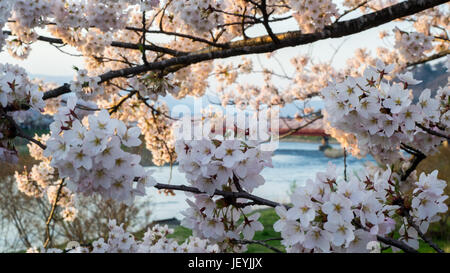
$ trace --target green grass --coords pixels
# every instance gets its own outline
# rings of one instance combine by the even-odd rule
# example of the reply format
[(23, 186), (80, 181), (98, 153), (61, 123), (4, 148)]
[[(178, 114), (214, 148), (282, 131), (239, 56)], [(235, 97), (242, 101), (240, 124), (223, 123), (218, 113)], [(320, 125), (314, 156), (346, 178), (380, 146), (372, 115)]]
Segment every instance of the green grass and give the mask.
[[(257, 240), (259, 241), (274, 238), (279, 238), (281, 237), (280, 233), (274, 231), (273, 224), (279, 219), (274, 209), (263, 209), (256, 211), (261, 213), (259, 220), (264, 225), (264, 230), (256, 232), (253, 240)], [(171, 238), (175, 238), (178, 242), (182, 242), (192, 235), (192, 231), (190, 229), (180, 226), (179, 226), (174, 229), (174, 233), (169, 236)], [(248, 245), (248, 253), (273, 253), (273, 251), (264, 246), (253, 244)], [(446, 252), (450, 252), (450, 241), (443, 239), (434, 239), (433, 241)], [(435, 251), (428, 245), (422, 241), (420, 243), (419, 252), (428, 253), (435, 253)], [(279, 240), (274, 241), (268, 241), (267, 244), (277, 248), (284, 251), (284, 247), (282, 246)], [(433, 233), (433, 229), (437, 229), (437, 226), (430, 226), (431, 235)], [(382, 253), (392, 253), (391, 249), (385, 251)]]
[[(258, 241), (275, 238), (280, 238), (281, 234), (273, 230), (273, 225), (279, 218), (274, 209), (266, 209), (257, 211), (262, 214), (259, 219), (264, 226), (264, 230), (255, 232), (255, 235), (253, 239)], [(267, 253), (265, 252), (273, 253), (273, 250), (271, 250), (266, 247), (261, 245), (252, 244), (248, 246), (248, 253)], [(281, 244), (279, 239), (274, 241), (270, 241), (266, 242), (268, 244), (276, 248), (284, 251), (284, 247)]]
[(177, 226), (179, 227), (174, 228), (174, 233), (166, 237), (177, 239), (176, 240), (180, 243), (184, 241), (190, 236), (192, 235), (192, 230), (189, 229), (182, 226)]

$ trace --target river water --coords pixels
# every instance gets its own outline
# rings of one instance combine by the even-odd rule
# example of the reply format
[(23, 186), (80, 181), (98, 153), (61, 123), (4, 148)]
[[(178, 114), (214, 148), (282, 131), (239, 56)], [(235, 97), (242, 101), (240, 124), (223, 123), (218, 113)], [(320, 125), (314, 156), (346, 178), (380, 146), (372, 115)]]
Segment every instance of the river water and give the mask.
[[(344, 167), (344, 162), (343, 158), (338, 158), (334, 159), (325, 157), (323, 152), (319, 151), (320, 143), (281, 142), (273, 157), (272, 157), (274, 168), (265, 168), (262, 172), (262, 176), (267, 180), (265, 184), (254, 190), (253, 194), (278, 202), (288, 202), (290, 189), (293, 184), (300, 185), (305, 182), (308, 178), (314, 179), (316, 172), (325, 171), (328, 162), (331, 162), (337, 166), (337, 173), (343, 175)], [(152, 220), (157, 220), (170, 218), (174, 217), (180, 219), (182, 218), (181, 211), (188, 206), (185, 201), (187, 197), (183, 192), (176, 192), (176, 196), (166, 196), (163, 194), (158, 194), (155, 189), (149, 189), (149, 196), (152, 206)], [(357, 170), (362, 168), (365, 162), (374, 160), (370, 157), (359, 159), (348, 155), (347, 160), (347, 173)], [(167, 183), (170, 175), (170, 166), (162, 167), (150, 167), (156, 171), (153, 175), (159, 183)], [(178, 171), (178, 166), (174, 166), (172, 170), (172, 178), (170, 183), (176, 185), (188, 185), (184, 175)], [(339, 145), (333, 144), (333, 148), (339, 148)]]

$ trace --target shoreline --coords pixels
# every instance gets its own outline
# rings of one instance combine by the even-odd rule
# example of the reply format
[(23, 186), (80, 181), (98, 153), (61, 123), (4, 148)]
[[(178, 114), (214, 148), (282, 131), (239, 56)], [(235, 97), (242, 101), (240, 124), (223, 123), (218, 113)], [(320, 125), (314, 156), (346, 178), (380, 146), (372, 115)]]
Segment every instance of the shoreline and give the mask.
[[(315, 137), (307, 136), (309, 137), (295, 136), (289, 136), (278, 140), (281, 142), (301, 143), (316, 143), (321, 144), (322, 142), (322, 138), (320, 137)], [(329, 141), (327, 142), (330, 144), (339, 144), (339, 142), (335, 139), (330, 137)]]

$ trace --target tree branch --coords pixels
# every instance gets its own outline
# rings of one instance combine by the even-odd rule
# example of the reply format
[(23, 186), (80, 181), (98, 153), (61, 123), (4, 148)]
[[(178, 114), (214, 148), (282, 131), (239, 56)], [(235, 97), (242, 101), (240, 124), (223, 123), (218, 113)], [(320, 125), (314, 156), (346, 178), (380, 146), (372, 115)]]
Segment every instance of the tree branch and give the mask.
[[(173, 56), (180, 56), (187, 55), (187, 53), (185, 52), (178, 51), (167, 48), (154, 45), (150, 45), (136, 44), (123, 42), (113, 41), (109, 46), (127, 49), (140, 50), (142, 49), (148, 51), (152, 51), (167, 54)], [(43, 36), (39, 36), (38, 35), (37, 40), (50, 43), (51, 44), (58, 44), (65, 45), (64, 41), (62, 39), (50, 37)], [(11, 31), (3, 31), (3, 34), (9, 35), (13, 35)]]
[(393, 246), (402, 250), (407, 253), (417, 253), (419, 252), (415, 249), (406, 244), (405, 243), (395, 239), (387, 237), (384, 237), (377, 235), (377, 240), (387, 245)]
[(15, 137), (19, 137), (27, 140), (37, 145), (42, 149), (44, 150), (46, 149), (46, 145), (45, 145), (39, 141), (31, 137), (24, 133), (20, 127), (15, 121), (13, 118), (7, 115), (3, 116), (6, 118), (11, 125), (13, 130), (14, 134)]
[[(378, 235), (376, 236), (378, 241), (390, 246), (393, 246), (402, 250), (406, 253), (417, 253), (419, 252), (405, 243), (401, 241), (397, 240), (393, 238), (385, 237)], [(355, 226), (364, 230), (367, 232), (371, 232), (368, 229), (368, 228), (363, 227), (360, 223), (355, 223)]]
[(406, 66), (409, 67), (421, 64), (434, 60), (447, 56), (449, 53), (450, 55), (450, 49), (446, 50), (444, 50), (435, 54), (422, 59), (415, 62), (407, 63)]
[(420, 162), (424, 160), (426, 157), (426, 155), (420, 151), (413, 148), (407, 145), (402, 143), (400, 148), (409, 153), (413, 155), (412, 162), (408, 169), (403, 173), (401, 177), (401, 181), (406, 181), (406, 180), (412, 172), (416, 169)]
[(435, 131), (429, 128), (424, 127), (422, 124), (418, 123), (416, 123), (416, 126), (428, 133), (435, 136), (439, 137), (444, 138), (449, 141), (450, 141), (450, 136), (445, 135)]
[[(276, 35), (279, 41), (275, 44), (270, 36), (265, 36), (228, 43), (228, 48), (222, 48), (210, 47), (203, 50), (185, 55), (140, 66), (111, 71), (100, 76), (102, 83), (115, 78), (131, 76), (154, 70), (169, 70), (173, 72), (186, 66), (205, 61), (243, 55), (272, 52), (281, 48), (290, 47), (307, 44), (330, 38), (337, 38), (354, 34), (389, 22), (403, 17), (411, 15), (447, 2), (447, 0), (412, 0), (399, 3), (375, 12), (361, 16), (355, 19), (335, 23), (326, 27), (321, 31), (308, 34), (304, 34), (299, 31), (288, 32)], [(54, 98), (66, 93), (70, 92), (69, 84), (66, 84), (53, 90), (45, 92), (44, 99)]]
[(51, 222), (53, 219), (59, 199), (62, 189), (64, 185), (64, 179), (62, 179), (58, 187), (54, 202), (53, 202), (49, 217), (48, 218), (46, 222), (46, 240), (44, 243), (44, 248), (46, 248), (50, 245), (49, 244), (51, 241), (50, 226)]
[(116, 112), (118, 111), (122, 104), (130, 98), (137, 93), (139, 92), (137, 91), (133, 91), (128, 94), (128, 95), (123, 97), (117, 104), (108, 109), (109, 110), (109, 114), (111, 115)]
[[(235, 192), (216, 190), (214, 195), (224, 196), (222, 197), (234, 199), (242, 198), (254, 201), (254, 205), (263, 205), (271, 207), (284, 206), (282, 204), (272, 201), (253, 195), (246, 192)], [(164, 189), (181, 191), (194, 193), (201, 194), (205, 193), (196, 188), (183, 185), (177, 185), (165, 184), (158, 183), (154, 187), (158, 189)]]
[(274, 43), (278, 43), (280, 42), (278, 38), (273, 32), (270, 26), (269, 21), (269, 16), (267, 12), (266, 0), (261, 0), (261, 4), (257, 7), (261, 10), (263, 17), (263, 24), (268, 34), (271, 38)]

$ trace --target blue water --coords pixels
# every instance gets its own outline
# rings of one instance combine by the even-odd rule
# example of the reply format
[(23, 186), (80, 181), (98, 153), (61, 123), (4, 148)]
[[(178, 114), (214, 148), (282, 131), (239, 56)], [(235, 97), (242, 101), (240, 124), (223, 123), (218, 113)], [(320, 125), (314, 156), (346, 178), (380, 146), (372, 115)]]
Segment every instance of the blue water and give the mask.
[[(314, 178), (316, 173), (326, 169), (328, 162), (331, 162), (336, 165), (338, 174), (343, 175), (344, 167), (344, 162), (343, 158), (332, 159), (326, 157), (318, 150), (320, 143), (308, 143), (282, 142), (272, 157), (274, 168), (266, 168), (261, 172), (266, 181), (265, 184), (254, 190), (253, 194), (278, 202), (287, 202), (290, 189), (293, 184), (300, 185), (304, 183), (309, 178)], [(187, 207), (185, 200), (188, 197), (182, 192), (176, 192), (176, 196), (166, 196), (163, 194), (158, 194), (156, 190), (151, 189), (148, 194), (152, 204), (152, 219), (156, 220), (175, 217), (181, 219), (180, 211)], [(371, 157), (360, 159), (349, 156), (347, 158), (347, 173), (361, 169), (365, 161), (374, 161)], [(167, 183), (169, 178), (170, 171), (170, 167), (150, 167), (155, 170), (154, 176), (157, 181), (161, 183)], [(183, 173), (178, 172), (177, 165), (172, 168), (172, 175), (171, 184), (188, 184)], [(331, 145), (336, 149), (340, 145)]]

